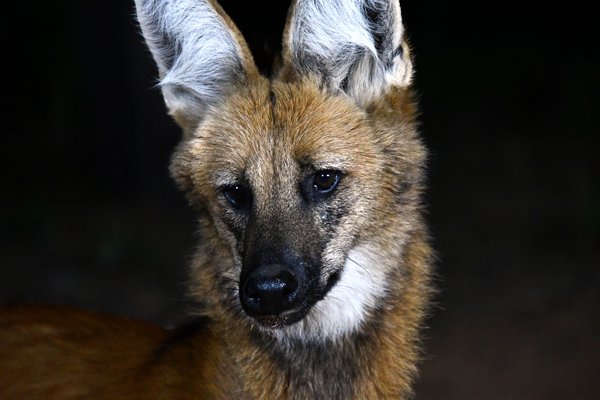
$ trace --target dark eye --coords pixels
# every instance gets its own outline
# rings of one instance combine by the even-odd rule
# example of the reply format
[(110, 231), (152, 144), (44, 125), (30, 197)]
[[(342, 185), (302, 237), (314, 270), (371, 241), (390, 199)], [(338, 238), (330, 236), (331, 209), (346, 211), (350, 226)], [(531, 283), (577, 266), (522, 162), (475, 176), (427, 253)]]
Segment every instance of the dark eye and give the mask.
[(223, 189), (224, 196), (233, 207), (238, 208), (245, 208), (249, 206), (252, 200), (252, 197), (250, 189), (243, 185), (239, 184), (234, 184)]
[(335, 189), (338, 184), (340, 180), (341, 174), (339, 171), (331, 170), (322, 170), (315, 173), (312, 178), (312, 190), (317, 193), (322, 194), (329, 194)]

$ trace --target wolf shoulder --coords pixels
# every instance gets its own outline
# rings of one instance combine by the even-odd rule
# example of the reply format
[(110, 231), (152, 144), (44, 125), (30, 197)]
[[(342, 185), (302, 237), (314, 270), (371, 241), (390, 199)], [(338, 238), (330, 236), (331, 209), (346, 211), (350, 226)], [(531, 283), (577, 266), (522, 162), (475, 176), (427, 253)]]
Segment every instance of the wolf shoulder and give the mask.
[(201, 317), (170, 331), (147, 322), (52, 306), (23, 306), (19, 307), (0, 308), (0, 399), (61, 400), (90, 398), (99, 399), (186, 399), (186, 392), (193, 398), (228, 398), (222, 389), (227, 388), (228, 393), (237, 391), (235, 381), (227, 372), (229, 362), (218, 337), (214, 332), (210, 320)]

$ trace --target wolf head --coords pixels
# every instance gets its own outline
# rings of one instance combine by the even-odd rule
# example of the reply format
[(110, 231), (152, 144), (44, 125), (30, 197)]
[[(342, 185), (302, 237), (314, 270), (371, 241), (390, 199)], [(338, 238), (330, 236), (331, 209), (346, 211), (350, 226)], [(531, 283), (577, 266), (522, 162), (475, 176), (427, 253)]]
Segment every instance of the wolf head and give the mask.
[(415, 132), (414, 109), (410, 93), (412, 67), (397, 0), (299, 0), (292, 5), (283, 37), (282, 65), (273, 80), (260, 76), (244, 39), (223, 10), (212, 0), (136, 0), (137, 13), (144, 37), (158, 66), (161, 90), (170, 113), (185, 133), (172, 161), (171, 174), (199, 212), (202, 240), (192, 267), (193, 294), (215, 318), (254, 326), (278, 338), (333, 338), (359, 331), (363, 323), (373, 318), (391, 291), (402, 290), (403, 248), (419, 221), (419, 197), (425, 152)]

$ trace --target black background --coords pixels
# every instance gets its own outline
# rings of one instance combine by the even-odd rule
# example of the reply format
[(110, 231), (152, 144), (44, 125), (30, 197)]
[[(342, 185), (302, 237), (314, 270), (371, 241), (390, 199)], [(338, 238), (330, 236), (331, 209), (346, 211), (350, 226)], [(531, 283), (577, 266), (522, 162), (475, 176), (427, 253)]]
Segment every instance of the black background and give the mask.
[[(598, 22), (591, 11), (573, 2), (559, 5), (470, 0), (461, 2), (403, 1), (403, 18), (414, 49), (423, 138), (430, 149), (428, 215), (439, 260), (437, 265), (439, 296), (425, 334), (426, 357), (417, 389), (417, 399), (600, 399), (600, 312), (600, 184), (596, 116), (599, 89)], [(168, 159), (181, 134), (167, 115), (156, 82), (155, 67), (134, 23), (132, 2), (121, 0), (67, 0), (59, 2), (29, 1), (2, 7), (2, 139), (0, 147), (0, 304), (31, 303), (61, 303), (172, 324), (185, 312), (185, 269), (194, 247), (194, 217), (168, 176)], [(270, 57), (277, 51), (287, 7), (287, 1), (228, 1), (221, 2), (245, 34), (261, 67), (267, 70)]]

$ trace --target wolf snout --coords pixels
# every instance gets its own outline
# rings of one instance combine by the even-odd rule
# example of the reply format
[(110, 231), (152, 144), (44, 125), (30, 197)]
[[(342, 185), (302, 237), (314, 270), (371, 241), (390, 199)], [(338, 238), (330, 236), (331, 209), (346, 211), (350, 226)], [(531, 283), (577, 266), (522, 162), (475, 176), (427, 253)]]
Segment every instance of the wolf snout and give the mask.
[(241, 289), (241, 298), (242, 304), (246, 312), (251, 316), (278, 315), (295, 307), (299, 302), (299, 293), (300, 283), (296, 276), (290, 268), (281, 264), (274, 264), (259, 267), (252, 271), (244, 283)]

